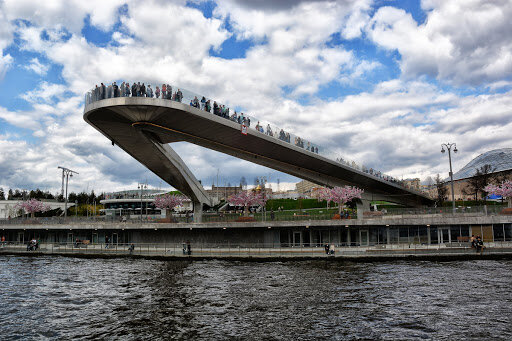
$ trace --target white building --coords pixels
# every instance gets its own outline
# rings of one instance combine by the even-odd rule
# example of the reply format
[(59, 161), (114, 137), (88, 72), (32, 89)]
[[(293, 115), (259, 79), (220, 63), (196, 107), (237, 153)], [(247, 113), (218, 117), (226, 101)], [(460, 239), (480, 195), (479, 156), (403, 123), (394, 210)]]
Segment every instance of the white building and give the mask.
[[(105, 194), (105, 198), (99, 202), (104, 205), (104, 209), (100, 210), (107, 216), (114, 217), (125, 217), (128, 219), (140, 219), (141, 212), (144, 218), (153, 219), (160, 219), (166, 217), (166, 211), (155, 207), (153, 203), (156, 196), (168, 193), (158, 190), (144, 189), (146, 190), (131, 190), (109, 193)], [(174, 209), (179, 212), (193, 211), (193, 205), (190, 199), (187, 198), (182, 205)]]
[[(0, 200), (0, 219), (5, 219), (14, 218), (20, 216), (20, 210), (16, 209), (16, 205), (22, 201), (20, 200)], [(50, 210), (60, 209), (64, 212), (65, 203), (63, 202), (51, 201), (41, 200), (50, 207)], [(74, 206), (74, 203), (68, 203), (68, 208)]]

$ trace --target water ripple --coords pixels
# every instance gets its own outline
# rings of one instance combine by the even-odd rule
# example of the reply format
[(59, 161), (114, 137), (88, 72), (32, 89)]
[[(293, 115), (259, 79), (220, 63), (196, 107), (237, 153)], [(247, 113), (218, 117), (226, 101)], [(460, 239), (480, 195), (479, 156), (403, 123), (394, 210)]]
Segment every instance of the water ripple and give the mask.
[(162, 261), (134, 259), (79, 259), (60, 257), (23, 257), (1, 256), (0, 333), (2, 340), (29, 339), (119, 339), (128, 340), (185, 339), (310, 340), (314, 339), (357, 340), (415, 340), (512, 339), (512, 261), (422, 262), (400, 261), (385, 263), (340, 263), (320, 261), (294, 262), (174, 261)]

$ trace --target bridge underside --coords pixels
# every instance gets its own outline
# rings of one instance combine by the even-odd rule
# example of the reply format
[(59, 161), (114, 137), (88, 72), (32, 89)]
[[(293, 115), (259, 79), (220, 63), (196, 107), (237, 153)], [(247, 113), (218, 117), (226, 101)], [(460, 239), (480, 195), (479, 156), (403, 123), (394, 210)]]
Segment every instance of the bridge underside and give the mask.
[(247, 135), (241, 134), (240, 124), (236, 123), (184, 104), (166, 100), (147, 98), (113, 98), (92, 103), (86, 107), (84, 119), (125, 151), (147, 167), (162, 179), (188, 196), (196, 203), (211, 203), (202, 186), (185, 164), (168, 144), (174, 142), (185, 141), (280, 171), (322, 185), (331, 187), (347, 185), (356, 186), (365, 190), (364, 200), (384, 200), (410, 206), (419, 206), (432, 204), (432, 200), (419, 192), (407, 190), (399, 186), (351, 168), (304, 149), (249, 129)]

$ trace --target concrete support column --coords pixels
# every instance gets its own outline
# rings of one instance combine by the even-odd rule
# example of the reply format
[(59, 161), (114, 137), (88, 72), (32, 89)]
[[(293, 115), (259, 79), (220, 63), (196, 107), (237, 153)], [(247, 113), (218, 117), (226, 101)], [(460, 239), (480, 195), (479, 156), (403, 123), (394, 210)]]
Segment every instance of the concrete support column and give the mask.
[(193, 202), (193, 210), (194, 208), (193, 221), (195, 223), (201, 223), (202, 221), (202, 208), (203, 204), (199, 202)]
[(371, 200), (361, 199), (356, 202), (357, 212), (357, 219), (359, 220), (363, 219), (363, 213), (370, 210), (370, 206)]
[(347, 230), (347, 245), (350, 246), (351, 244), (351, 235), (350, 231), (351, 231), (349, 227)]
[(387, 244), (391, 244), (390, 237), (390, 229), (388, 225), (386, 228), (386, 236)]

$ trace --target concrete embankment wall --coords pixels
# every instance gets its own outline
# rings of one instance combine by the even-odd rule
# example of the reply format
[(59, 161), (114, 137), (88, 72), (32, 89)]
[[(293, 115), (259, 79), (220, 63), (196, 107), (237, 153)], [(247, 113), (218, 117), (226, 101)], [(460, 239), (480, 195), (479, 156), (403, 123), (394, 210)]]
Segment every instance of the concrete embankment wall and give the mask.
[(179, 246), (170, 247), (140, 246), (130, 252), (127, 245), (108, 248), (97, 248), (51, 247), (43, 244), (38, 251), (26, 251), (26, 247), (22, 246), (5, 246), (0, 249), (0, 256), (25, 256), (32, 257), (52, 255), (57, 256), (88, 258), (136, 258), (170, 260), (193, 260), (216, 259), (254, 261), (315, 260), (338, 261), (357, 261), (361, 262), (374, 261), (414, 260), (450, 261), (489, 259), (512, 259), (512, 245), (487, 248), (480, 252), (468, 247), (411, 248), (396, 248), (387, 250), (378, 248), (340, 248), (336, 250), (334, 255), (327, 255), (322, 248), (236, 248), (198, 247), (192, 248), (190, 255)]

